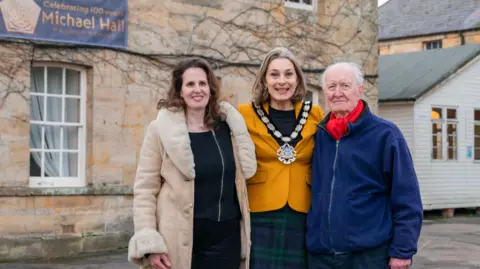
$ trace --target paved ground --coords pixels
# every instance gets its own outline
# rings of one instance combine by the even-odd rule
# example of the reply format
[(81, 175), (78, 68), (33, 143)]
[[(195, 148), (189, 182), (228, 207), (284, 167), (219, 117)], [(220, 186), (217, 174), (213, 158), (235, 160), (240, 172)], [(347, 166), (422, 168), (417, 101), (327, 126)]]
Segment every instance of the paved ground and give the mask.
[(22, 264), (0, 264), (0, 269), (137, 269), (140, 267), (129, 264), (127, 260), (127, 253), (117, 253), (108, 255), (93, 257), (87, 257), (78, 259), (70, 260), (62, 260), (49, 263)]
[[(422, 233), (419, 243), (419, 251), (414, 261), (413, 269), (476, 269), (480, 268), (480, 217), (475, 218), (458, 218), (447, 220), (426, 221)], [(109, 255), (71, 260), (58, 261), (51, 263), (19, 264), (0, 264), (0, 269), (134, 269), (139, 267), (131, 265), (127, 262), (125, 253), (118, 253)]]
[(446, 221), (428, 221), (424, 224), (419, 242), (419, 251), (414, 261), (413, 269), (429, 268), (446, 269), (469, 269), (480, 268), (480, 217), (472, 218), (457, 218)]

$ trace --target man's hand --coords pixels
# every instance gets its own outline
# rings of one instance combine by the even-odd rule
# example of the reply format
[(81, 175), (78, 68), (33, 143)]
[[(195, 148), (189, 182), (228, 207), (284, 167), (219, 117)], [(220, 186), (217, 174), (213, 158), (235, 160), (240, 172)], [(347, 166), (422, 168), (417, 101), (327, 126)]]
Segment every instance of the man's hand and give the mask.
[(410, 269), (411, 264), (411, 260), (409, 259), (404, 259), (390, 258), (389, 264), (391, 269)]
[(171, 267), (171, 265), (167, 256), (167, 254), (161, 254), (155, 253), (157, 254), (153, 254), (149, 255), (148, 259), (152, 268), (155, 269), (170, 269)]

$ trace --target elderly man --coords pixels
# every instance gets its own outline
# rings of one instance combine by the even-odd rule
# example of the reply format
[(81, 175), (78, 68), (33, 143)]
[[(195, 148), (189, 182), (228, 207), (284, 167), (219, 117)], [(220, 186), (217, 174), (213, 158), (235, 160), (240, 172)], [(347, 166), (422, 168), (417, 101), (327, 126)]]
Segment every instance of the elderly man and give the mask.
[(309, 269), (386, 269), (410, 269), (411, 260), (417, 249), (417, 244), (422, 224), (423, 212), (419, 187), (412, 160), (407, 144), (401, 132), (394, 124), (371, 113), (366, 102), (360, 99), (363, 92), (363, 72), (355, 63), (338, 63), (327, 67), (322, 79), (325, 98), (331, 111), (320, 124), (315, 139), (311, 185), (312, 195), (312, 203), (307, 220), (307, 241)]

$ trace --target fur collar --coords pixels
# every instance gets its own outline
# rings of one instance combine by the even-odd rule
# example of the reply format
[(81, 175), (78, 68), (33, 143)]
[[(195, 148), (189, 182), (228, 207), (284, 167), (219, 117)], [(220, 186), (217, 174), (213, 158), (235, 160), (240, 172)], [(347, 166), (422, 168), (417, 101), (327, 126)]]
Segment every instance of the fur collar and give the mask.
[[(190, 140), (186, 123), (185, 114), (183, 110), (177, 112), (173, 112), (166, 109), (161, 109), (158, 113), (157, 119), (158, 131), (162, 145), (170, 158), (178, 170), (189, 180), (195, 179), (194, 159), (190, 144)], [(237, 150), (237, 154), (244, 177), (248, 179), (255, 174), (257, 165), (255, 154), (255, 148), (249, 134), (243, 118), (239, 112), (230, 104), (222, 101), (219, 107), (226, 117), (226, 122), (231, 129), (232, 135), (236, 142)]]

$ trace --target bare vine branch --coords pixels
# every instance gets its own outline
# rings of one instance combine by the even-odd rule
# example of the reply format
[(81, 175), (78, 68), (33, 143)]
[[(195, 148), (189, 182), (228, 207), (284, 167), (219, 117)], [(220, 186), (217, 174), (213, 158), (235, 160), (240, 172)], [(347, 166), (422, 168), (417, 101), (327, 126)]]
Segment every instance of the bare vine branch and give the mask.
[[(132, 91), (143, 89), (150, 91), (153, 99), (157, 98), (164, 93), (168, 86), (170, 69), (179, 59), (189, 57), (200, 57), (209, 61), (216, 70), (227, 70), (232, 73), (253, 78), (265, 54), (275, 46), (285, 46), (292, 50), (303, 64), (303, 69), (308, 75), (308, 86), (321, 90), (318, 80), (325, 67), (336, 60), (350, 57), (367, 66), (376, 56), (376, 34), (365, 34), (366, 31), (376, 33), (376, 5), (368, 5), (369, 1), (339, 1), (338, 5), (322, 12), (314, 12), (286, 9), (282, 4), (274, 3), (260, 5), (256, 4), (239, 4), (238, 9), (229, 16), (222, 17), (211, 15), (207, 12), (198, 15), (192, 26), (189, 34), (188, 43), (183, 51), (172, 49), (170, 53), (145, 53), (131, 49), (121, 49), (90, 46), (5, 39), (0, 40), (0, 50), (3, 59), (0, 63), (0, 111), (11, 95), (18, 95), (28, 102), (29, 96), (29, 81), (19, 80), (23, 72), (30, 72), (29, 67), (36, 62), (46, 61), (72, 63), (105, 69), (121, 74), (124, 98)], [(371, 85), (376, 85), (376, 73), (369, 72), (366, 77)], [(144, 25), (137, 25), (141, 29), (150, 30), (157, 35), (162, 35), (157, 29), (150, 29)], [(101, 81), (106, 74), (102, 74), (98, 77)]]

